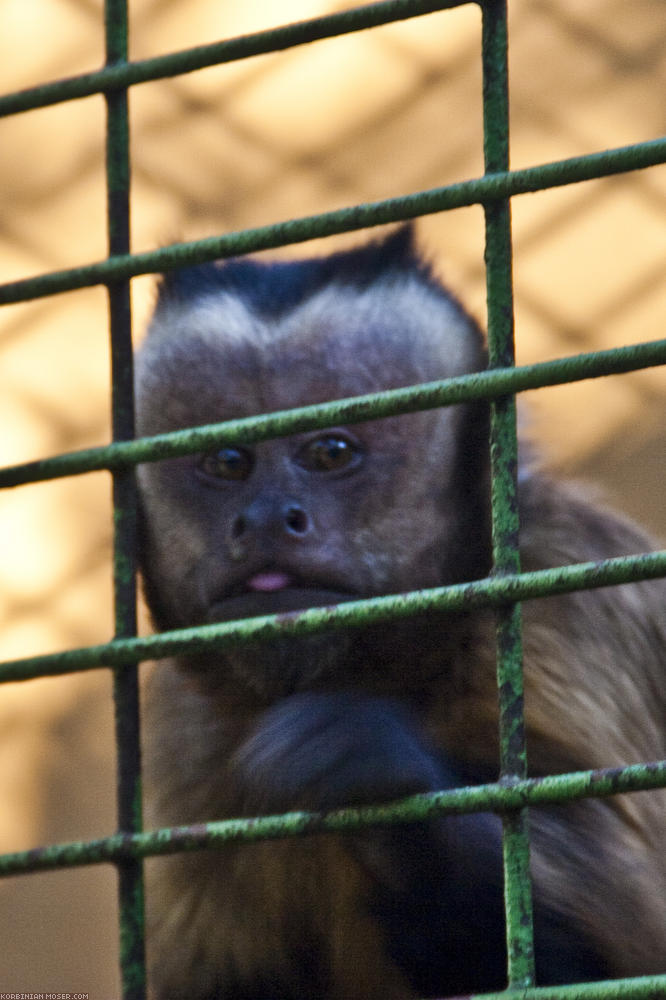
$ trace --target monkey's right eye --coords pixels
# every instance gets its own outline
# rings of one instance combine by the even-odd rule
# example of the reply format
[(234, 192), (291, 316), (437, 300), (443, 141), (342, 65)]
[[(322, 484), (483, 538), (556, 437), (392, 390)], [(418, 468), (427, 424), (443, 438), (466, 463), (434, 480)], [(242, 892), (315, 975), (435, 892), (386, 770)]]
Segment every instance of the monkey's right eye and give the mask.
[(251, 452), (239, 447), (228, 446), (222, 448), (216, 452), (207, 454), (202, 457), (199, 464), (200, 471), (207, 476), (214, 478), (232, 480), (244, 480), (248, 478), (254, 466), (254, 457)]

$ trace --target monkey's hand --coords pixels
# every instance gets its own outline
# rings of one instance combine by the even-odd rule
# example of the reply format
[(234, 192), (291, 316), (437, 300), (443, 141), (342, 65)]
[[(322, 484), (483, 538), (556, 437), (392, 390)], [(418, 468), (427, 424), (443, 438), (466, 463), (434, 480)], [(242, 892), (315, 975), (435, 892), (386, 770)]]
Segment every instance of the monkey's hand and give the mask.
[(236, 753), (233, 764), (245, 808), (262, 813), (302, 808), (317, 810), (384, 801), (441, 787), (442, 774), (435, 757), (420, 739), (404, 710), (392, 701), (349, 692), (296, 694), (279, 702), (264, 713), (254, 731)]
[[(343, 837), (349, 863), (359, 863), (370, 879), (370, 895), (363, 905), (379, 921), (388, 953), (420, 993), (431, 994), (446, 982), (448, 992), (462, 991), (466, 982), (478, 983), (485, 988), (502, 988), (505, 963), (499, 825), (495, 817), (477, 814), (388, 827), (373, 827)], [(396, 799), (410, 794), (460, 784), (454, 767), (430, 745), (403, 707), (389, 700), (349, 692), (295, 694), (264, 712), (256, 728), (234, 756), (235, 774), (248, 812), (263, 813), (303, 808), (318, 810)]]

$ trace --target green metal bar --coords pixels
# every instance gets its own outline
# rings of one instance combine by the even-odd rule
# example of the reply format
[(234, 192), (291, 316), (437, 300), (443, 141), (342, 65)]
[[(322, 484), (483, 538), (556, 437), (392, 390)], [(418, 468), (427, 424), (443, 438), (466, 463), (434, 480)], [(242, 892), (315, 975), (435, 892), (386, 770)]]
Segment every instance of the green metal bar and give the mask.
[(411, 219), (418, 215), (425, 215), (626, 172), (666, 163), (666, 137), (650, 141), (510, 172), (501, 171), (470, 180), (411, 194), (237, 232), (112, 259), (14, 281), (0, 286), (0, 304), (8, 304), (147, 273), (155, 273), (216, 259), (294, 244), (329, 235)]
[[(520, 573), (517, 469), (518, 455), (515, 395), (504, 395), (491, 401), (490, 441), (493, 574), (499, 577)], [(503, 813), (503, 856), (509, 989), (523, 989), (534, 985), (533, 917), (526, 808)], [(499, 606), (496, 612), (497, 677), (499, 696), (499, 733), (501, 777), (507, 783), (527, 778), (525, 737), (521, 613), (520, 603)], [(489, 174), (509, 172), (508, 34), (506, 0), (492, 0), (482, 6), (483, 109), (485, 171)], [(489, 368), (515, 366), (510, 200), (506, 198), (484, 203), (486, 240), (485, 249), (488, 313)]]
[(341, 808), (327, 813), (300, 811), (277, 815), (209, 822), (163, 829), (129, 836), (120, 834), (85, 842), (73, 842), (42, 847), (0, 856), (0, 877), (54, 869), (63, 866), (72, 867), (116, 861), (121, 858), (138, 858), (197, 850), (236, 841), (245, 842), (305, 835), (317, 832), (352, 832), (374, 824), (395, 825), (427, 820), (441, 816), (486, 811), (503, 811), (522, 807), (550, 805), (592, 797), (599, 798), (666, 787), (666, 760), (620, 768), (591, 770), (525, 780), (509, 786), (499, 782), (415, 795), (388, 804)]
[[(138, 664), (133, 662), (116, 665), (113, 672), (113, 684), (117, 769), (117, 805), (119, 834), (125, 836), (140, 833), (142, 828), (139, 715)], [(137, 633), (136, 595), (137, 499), (135, 468), (113, 470), (115, 636), (120, 639), (134, 638)], [(126, 89), (117, 89), (106, 93), (107, 119), (106, 159), (108, 240), (110, 256), (130, 254), (130, 170), (128, 97)], [(116, 861), (118, 877), (121, 987), (123, 1000), (145, 1000), (145, 957), (143, 911), (143, 876), (141, 859), (120, 856)], [(108, 283), (111, 347), (112, 391), (112, 428), (114, 441), (131, 440), (134, 436), (134, 406), (130, 295), (129, 280), (125, 278)], [(126, 65), (128, 40), (127, 0), (105, 0), (105, 33), (107, 66)]]
[(334, 402), (309, 406), (158, 435), (151, 437), (68, 453), (0, 469), (0, 489), (98, 470), (122, 468), (140, 462), (155, 461), (207, 450), (226, 443), (250, 443), (341, 423), (361, 422), (395, 414), (439, 407), (481, 398), (491, 399), (511, 393), (633, 371), (666, 363), (666, 339), (574, 356), (526, 366), (492, 370)]
[[(656, 975), (654, 976), (620, 980), (612, 980), (596, 983), (577, 984), (568, 986), (539, 988), (529, 988), (520, 991), (521, 1000), (656, 1000), (666, 997), (666, 975)], [(483, 994), (483, 1000), (507, 1000), (507, 993)]]
[(281, 51), (310, 42), (338, 36), (463, 5), (473, 0), (386, 0), (334, 14), (291, 24), (136, 62), (107, 65), (103, 69), (16, 92), (0, 97), (0, 117), (35, 109), (112, 90), (124, 89), (137, 84), (188, 73), (205, 68), (268, 53)]
[(342, 603), (336, 606), (189, 628), (133, 639), (120, 639), (104, 644), (9, 661), (0, 665), (0, 683), (27, 680), (40, 676), (53, 676), (70, 672), (127, 664), (135, 661), (222, 649), (237, 644), (239, 640), (270, 641), (277, 635), (303, 635), (334, 628), (357, 627), (433, 611), (453, 612), (483, 606), (497, 607), (507, 603), (627, 583), (666, 576), (666, 550), (643, 554), (490, 578), (473, 582)]

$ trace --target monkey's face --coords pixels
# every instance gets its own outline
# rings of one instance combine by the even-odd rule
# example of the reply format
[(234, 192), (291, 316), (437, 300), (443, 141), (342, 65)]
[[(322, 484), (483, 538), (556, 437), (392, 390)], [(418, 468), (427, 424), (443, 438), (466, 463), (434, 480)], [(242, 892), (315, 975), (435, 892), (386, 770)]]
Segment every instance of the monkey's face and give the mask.
[[(450, 529), (438, 484), (422, 474), (432, 460), (427, 443), (437, 436), (433, 417), (418, 416), (350, 427), (338, 427), (251, 446), (227, 446), (207, 454), (144, 467), (141, 476), (148, 527), (147, 559), (144, 564), (148, 594), (160, 625), (173, 627), (282, 612), (435, 585), (442, 581), (442, 543)], [(352, 634), (342, 632), (274, 642), (267, 646), (237, 650), (226, 658), (235, 668), (267, 692), (278, 677), (280, 694), (338, 668), (350, 649)]]
[[(479, 479), (475, 445), (468, 451), (465, 437), (472, 410), (454, 407), (359, 424), (328, 428), (259, 444), (231, 443), (209, 453), (144, 465), (139, 471), (143, 513), (143, 572), (149, 604), (159, 627), (166, 628), (280, 612), (431, 586), (473, 575), (468, 554), (477, 550), (478, 510), (461, 510), (461, 482)], [(481, 366), (479, 333), (441, 294), (425, 286), (419, 301), (414, 294), (419, 282), (414, 279), (349, 293), (327, 287), (271, 323), (240, 300), (224, 294), (159, 310), (138, 364), (138, 432), (148, 434), (321, 402), (424, 381)], [(351, 633), (271, 644), (262, 655), (269, 659), (282, 655), (284, 669), (325, 671), (343, 657)], [(248, 670), (255, 669), (260, 655), (254, 650)]]
[(337, 427), (255, 445), (229, 445), (210, 453), (143, 467), (141, 477), (147, 530), (149, 583), (155, 585), (168, 626), (286, 611), (438, 584), (442, 575), (441, 543), (449, 527), (439, 488), (422, 474), (430, 459), (427, 443), (433, 439), (433, 421), (419, 415), (351, 427)]

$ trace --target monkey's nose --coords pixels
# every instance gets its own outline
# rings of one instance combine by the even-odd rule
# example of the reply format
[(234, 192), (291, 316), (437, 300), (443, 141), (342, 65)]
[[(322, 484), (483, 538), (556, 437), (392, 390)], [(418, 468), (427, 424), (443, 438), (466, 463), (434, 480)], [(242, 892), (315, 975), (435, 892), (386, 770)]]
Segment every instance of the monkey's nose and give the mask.
[(310, 530), (310, 519), (302, 505), (292, 499), (285, 499), (269, 496), (261, 496), (256, 498), (241, 512), (236, 517), (231, 526), (231, 537), (236, 542), (252, 534), (269, 534), (276, 537), (283, 534), (300, 538)]

